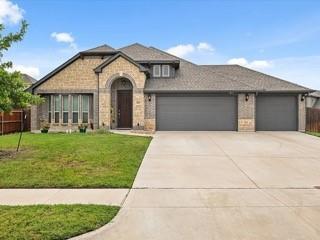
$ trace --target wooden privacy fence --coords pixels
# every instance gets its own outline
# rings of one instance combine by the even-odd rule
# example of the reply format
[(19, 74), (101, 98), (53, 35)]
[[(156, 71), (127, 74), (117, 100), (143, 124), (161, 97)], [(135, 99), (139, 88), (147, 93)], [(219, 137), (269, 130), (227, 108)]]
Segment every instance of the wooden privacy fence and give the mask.
[(320, 109), (311, 108), (307, 108), (306, 115), (306, 131), (316, 132), (320, 132)]
[[(0, 135), (17, 132), (19, 132), (23, 129), (25, 131), (30, 131), (30, 109), (24, 110), (18, 109), (20, 110), (13, 110), (12, 112), (8, 113), (0, 112)], [(25, 114), (26, 116), (25, 120), (24, 118)]]

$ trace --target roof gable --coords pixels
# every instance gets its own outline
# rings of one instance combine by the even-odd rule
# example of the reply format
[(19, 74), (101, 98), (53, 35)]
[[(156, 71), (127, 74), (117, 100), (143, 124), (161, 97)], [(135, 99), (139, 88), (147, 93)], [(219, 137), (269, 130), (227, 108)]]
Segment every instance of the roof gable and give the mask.
[(111, 57), (102, 63), (93, 70), (97, 73), (101, 73), (103, 68), (104, 68), (114, 61), (118, 58), (121, 57), (125, 59), (134, 65), (138, 67), (141, 72), (147, 72), (148, 70), (140, 64), (134, 61), (133, 59), (121, 52), (118, 53), (112, 57)]

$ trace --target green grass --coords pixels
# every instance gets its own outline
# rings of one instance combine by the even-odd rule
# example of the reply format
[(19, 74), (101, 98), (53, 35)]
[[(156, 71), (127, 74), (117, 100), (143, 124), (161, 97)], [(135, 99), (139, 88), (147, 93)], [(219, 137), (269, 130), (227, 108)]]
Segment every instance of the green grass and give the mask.
[(7, 240), (39, 240), (51, 240), (65, 239), (82, 234), (100, 227), (107, 223), (117, 214), (119, 207), (98, 205), (33, 205), (31, 206), (0, 206), (0, 239)]
[(307, 134), (315, 136), (320, 137), (320, 132), (306, 132)]
[[(130, 188), (132, 184), (145, 153), (151, 140), (150, 137), (129, 136), (113, 134), (38, 134), (24, 133), (22, 140), (21, 152), (10, 157), (0, 157), (0, 188), (110, 188)], [(0, 136), (0, 150), (14, 151), (16, 147), (19, 135), (15, 134), (12, 135)]]

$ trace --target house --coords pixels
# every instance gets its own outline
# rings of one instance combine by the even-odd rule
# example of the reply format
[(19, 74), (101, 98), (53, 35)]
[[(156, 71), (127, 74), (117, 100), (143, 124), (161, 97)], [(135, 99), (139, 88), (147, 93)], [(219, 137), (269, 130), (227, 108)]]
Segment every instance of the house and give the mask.
[(30, 75), (22, 73), (21, 76), (22, 76), (22, 80), (25, 82), (27, 88), (28, 87), (29, 87), (37, 81), (37, 80), (30, 76)]
[(315, 91), (317, 92), (313, 92), (308, 95), (306, 99), (306, 104), (307, 108), (313, 108), (320, 109), (320, 91)]
[(233, 131), (277, 130), (282, 131), (305, 131), (305, 114), (306, 104), (305, 97), (311, 90), (302, 86), (237, 65), (198, 65), (169, 54), (153, 47), (147, 47), (137, 43), (117, 49), (105, 45), (80, 52), (34, 84), (30, 89), (33, 93), (42, 95), (47, 101), (41, 105), (32, 107), (32, 130), (40, 129), (40, 121), (47, 120), (51, 125), (51, 129), (62, 129), (75, 128), (81, 123), (89, 124), (94, 129), (101, 127), (115, 129), (174, 130), (210, 130)]

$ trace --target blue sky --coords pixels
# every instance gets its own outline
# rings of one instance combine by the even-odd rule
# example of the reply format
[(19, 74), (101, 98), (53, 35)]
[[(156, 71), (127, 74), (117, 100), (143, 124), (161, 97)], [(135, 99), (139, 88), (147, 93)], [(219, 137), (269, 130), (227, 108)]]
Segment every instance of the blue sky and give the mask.
[(25, 18), (30, 25), (28, 32), (23, 42), (17, 44), (5, 55), (6, 59), (13, 60), (16, 68), (29, 73), (38, 78), (43, 76), (79, 51), (90, 48), (106, 43), (116, 48), (136, 42), (166, 50), (199, 64), (219, 64), (236, 63), (313, 88), (320, 89), (320, 1), (280, 1), (230, 1), (172, 1), (100, 1), (94, 0), (88, 1), (36, 0), (0, 0), (0, 21), (6, 24), (8, 31), (17, 29), (17, 19)]

